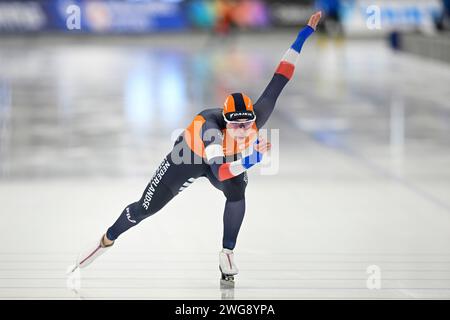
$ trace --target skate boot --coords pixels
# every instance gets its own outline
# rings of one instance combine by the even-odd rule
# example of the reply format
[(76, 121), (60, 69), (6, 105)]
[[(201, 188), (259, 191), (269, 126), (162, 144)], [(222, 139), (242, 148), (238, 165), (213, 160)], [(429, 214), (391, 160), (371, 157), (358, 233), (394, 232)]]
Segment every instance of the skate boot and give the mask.
[(103, 235), (102, 238), (94, 243), (78, 256), (75, 266), (74, 265), (71, 271), (72, 272), (74, 271), (78, 268), (84, 268), (91, 264), (94, 260), (100, 256), (105, 252), (112, 247), (113, 243), (109, 245), (105, 245), (103, 242)]
[(225, 248), (219, 253), (219, 268), (221, 272), (221, 286), (234, 287), (234, 276), (238, 274), (238, 270), (234, 262), (234, 258), (233, 251)]

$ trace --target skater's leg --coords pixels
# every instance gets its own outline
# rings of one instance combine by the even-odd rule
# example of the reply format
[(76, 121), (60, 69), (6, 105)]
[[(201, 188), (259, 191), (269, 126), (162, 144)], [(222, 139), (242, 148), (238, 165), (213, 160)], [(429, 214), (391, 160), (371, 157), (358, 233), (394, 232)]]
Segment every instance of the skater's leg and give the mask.
[(156, 171), (140, 200), (127, 206), (117, 220), (107, 231), (104, 235), (78, 257), (75, 268), (79, 267), (82, 268), (87, 266), (111, 247), (114, 242), (120, 235), (146, 218), (157, 212), (162, 208), (177, 194), (189, 185), (199, 176), (204, 172), (202, 167), (188, 164), (174, 164), (169, 155), (163, 161)]
[(202, 173), (202, 168), (193, 164), (174, 164), (169, 154), (162, 162), (144, 191), (140, 200), (129, 205), (124, 209), (122, 213), (113, 225), (106, 231), (106, 237), (112, 241), (116, 239), (124, 232), (140, 223), (143, 220), (154, 214), (164, 207), (172, 198), (189, 185)]
[(124, 232), (140, 223), (141, 221), (157, 212), (169, 202), (174, 196), (169, 188), (163, 184), (161, 184), (156, 187), (152, 197), (152, 200), (147, 209), (144, 205), (144, 198), (127, 206), (113, 225), (107, 230), (106, 235), (107, 240), (111, 241), (115, 240)]
[(223, 234), (223, 248), (233, 250), (236, 244), (237, 237), (245, 214), (245, 197), (242, 200), (234, 201), (226, 200), (224, 213), (223, 218), (223, 223), (224, 227)]
[(223, 249), (219, 254), (219, 266), (222, 274), (221, 283), (227, 285), (234, 284), (234, 275), (238, 274), (239, 271), (234, 261), (234, 255), (233, 250), (236, 244), (237, 237), (245, 214), (245, 198), (235, 201), (226, 200), (226, 201), (223, 219), (224, 228), (223, 235), (223, 244), (222, 242)]
[(248, 181), (247, 173), (245, 172), (240, 175), (228, 180), (218, 181), (213, 174), (208, 172), (207, 176), (209, 180), (217, 189), (221, 190), (226, 198), (223, 220), (224, 225), (223, 242), (223, 248), (233, 250), (236, 244), (237, 237), (245, 214), (245, 192)]
[(239, 272), (234, 260), (233, 250), (236, 244), (237, 237), (245, 214), (245, 191), (248, 179), (246, 172), (231, 179), (222, 181), (218, 181), (213, 174), (208, 172), (207, 176), (210, 181), (215, 187), (223, 192), (226, 198), (223, 220), (224, 225), (223, 242), (223, 248), (219, 254), (219, 265), (222, 276), (222, 281), (228, 284), (232, 284), (234, 280), (233, 276)]
[(142, 199), (138, 202), (128, 205), (114, 224), (106, 232), (98, 242), (98, 240), (87, 249), (79, 255), (75, 267), (85, 268), (86, 267), (111, 247), (119, 235), (134, 226), (147, 217), (155, 213), (174, 197), (173, 193), (162, 183), (154, 188), (154, 194), (150, 205), (146, 210)]

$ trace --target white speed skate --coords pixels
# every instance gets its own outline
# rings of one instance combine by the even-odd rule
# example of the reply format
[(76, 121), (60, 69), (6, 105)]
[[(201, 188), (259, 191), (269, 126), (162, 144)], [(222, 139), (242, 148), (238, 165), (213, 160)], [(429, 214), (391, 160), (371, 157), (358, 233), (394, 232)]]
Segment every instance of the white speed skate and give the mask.
[(88, 266), (90, 264), (97, 258), (107, 251), (107, 250), (111, 248), (114, 243), (111, 243), (113, 244), (107, 246), (103, 244), (103, 235), (102, 238), (94, 243), (78, 256), (75, 266), (73, 266), (71, 272), (75, 271), (78, 268), (84, 268)]
[(228, 286), (234, 286), (234, 276), (238, 274), (239, 270), (234, 262), (234, 255), (232, 250), (226, 249), (224, 248), (219, 254), (219, 268), (221, 272), (221, 285)]

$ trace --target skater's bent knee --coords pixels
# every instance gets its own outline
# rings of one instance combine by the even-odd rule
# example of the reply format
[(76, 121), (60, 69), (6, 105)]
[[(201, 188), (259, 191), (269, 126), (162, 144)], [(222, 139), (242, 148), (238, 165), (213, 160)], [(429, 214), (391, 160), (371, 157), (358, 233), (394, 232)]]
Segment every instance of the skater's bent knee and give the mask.
[(140, 202), (136, 202), (130, 205), (126, 208), (127, 214), (127, 216), (128, 214), (130, 219), (134, 219), (137, 222), (139, 222), (148, 216), (151, 215), (141, 204)]
[(227, 201), (233, 202), (242, 201), (240, 200), (245, 200), (245, 192), (233, 192), (229, 193), (225, 193), (225, 198), (226, 196)]

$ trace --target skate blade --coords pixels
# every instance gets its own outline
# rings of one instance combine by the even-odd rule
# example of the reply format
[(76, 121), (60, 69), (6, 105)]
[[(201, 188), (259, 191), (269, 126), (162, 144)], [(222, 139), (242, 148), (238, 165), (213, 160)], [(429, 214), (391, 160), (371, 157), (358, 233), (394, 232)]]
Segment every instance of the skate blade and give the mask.
[(66, 270), (66, 275), (69, 275), (75, 272), (75, 270), (76, 270), (80, 267), (76, 264), (74, 265), (69, 266)]
[(228, 288), (233, 288), (235, 284), (234, 277), (233, 275), (226, 275), (222, 273), (221, 275), (221, 279), (220, 281), (221, 287)]
[(234, 288), (235, 284), (234, 279), (234, 275), (227, 275), (222, 272), (222, 269), (219, 264), (219, 269), (221, 273), (220, 286), (224, 289), (230, 288)]
[(220, 281), (221, 288), (234, 288), (235, 286), (235, 284), (234, 280), (230, 280), (222, 279)]

